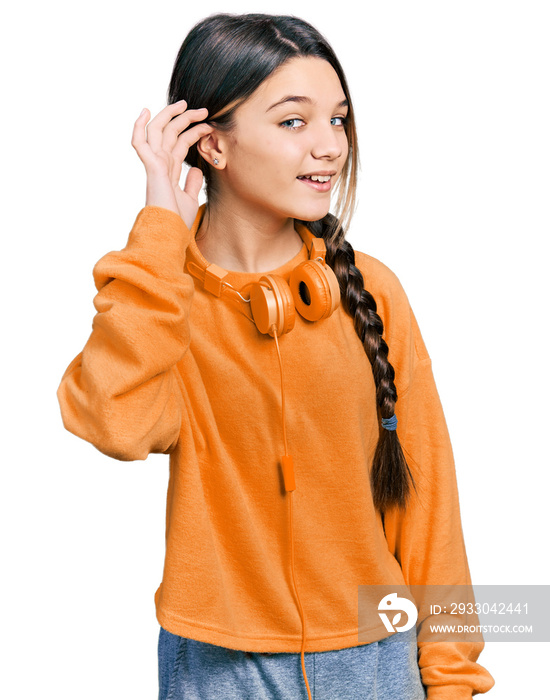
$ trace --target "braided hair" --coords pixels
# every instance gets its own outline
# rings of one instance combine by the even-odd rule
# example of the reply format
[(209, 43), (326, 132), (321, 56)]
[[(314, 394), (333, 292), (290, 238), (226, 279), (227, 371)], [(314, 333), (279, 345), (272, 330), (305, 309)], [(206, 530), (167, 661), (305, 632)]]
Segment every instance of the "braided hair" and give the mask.
[[(395, 372), (388, 358), (389, 348), (383, 337), (384, 325), (377, 311), (377, 304), (372, 294), (365, 289), (363, 275), (355, 264), (355, 252), (351, 244), (344, 238), (345, 234), (337, 219), (330, 213), (322, 220), (315, 222), (303, 222), (314, 234), (324, 239), (327, 251), (325, 261), (334, 271), (338, 280), (343, 308), (353, 319), (356, 332), (363, 345), (366, 354), (371, 364), (376, 388), (376, 403), (382, 419), (388, 419), (395, 415), (395, 407), (398, 396), (394, 382)], [(410, 494), (409, 477), (415, 489), (415, 482), (406, 460), (396, 430), (381, 429), (371, 469), (371, 485), (374, 505), (382, 513), (394, 506), (405, 508)]]

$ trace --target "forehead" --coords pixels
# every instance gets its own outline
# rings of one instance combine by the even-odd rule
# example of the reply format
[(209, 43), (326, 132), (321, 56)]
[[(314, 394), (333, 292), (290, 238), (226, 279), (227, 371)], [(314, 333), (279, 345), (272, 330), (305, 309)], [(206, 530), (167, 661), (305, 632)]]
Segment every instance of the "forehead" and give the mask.
[(263, 106), (266, 110), (272, 105), (290, 95), (295, 95), (307, 97), (315, 104), (338, 103), (345, 99), (345, 94), (337, 74), (332, 66), (324, 59), (313, 57), (298, 57), (288, 61), (279, 68), (259, 86), (247, 102), (252, 106)]

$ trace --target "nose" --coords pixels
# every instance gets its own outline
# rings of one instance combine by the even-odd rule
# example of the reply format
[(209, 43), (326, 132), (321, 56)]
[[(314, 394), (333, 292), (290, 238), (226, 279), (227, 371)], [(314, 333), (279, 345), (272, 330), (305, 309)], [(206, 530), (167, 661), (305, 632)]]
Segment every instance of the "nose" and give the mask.
[(311, 151), (313, 158), (327, 160), (336, 160), (342, 155), (344, 143), (347, 139), (344, 131), (336, 128), (330, 123), (320, 125), (315, 130)]

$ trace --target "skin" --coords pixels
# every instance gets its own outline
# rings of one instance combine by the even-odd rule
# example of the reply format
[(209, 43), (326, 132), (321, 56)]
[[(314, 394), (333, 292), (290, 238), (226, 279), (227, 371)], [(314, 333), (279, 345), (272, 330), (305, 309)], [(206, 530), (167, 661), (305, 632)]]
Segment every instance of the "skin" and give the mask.
[[(347, 109), (344, 93), (337, 75), (328, 62), (318, 58), (302, 57), (290, 60), (269, 77), (235, 112), (235, 127), (229, 132), (220, 131), (201, 123), (178, 135), (178, 130), (207, 116), (203, 110), (183, 111), (176, 119), (170, 120), (182, 107), (179, 102), (164, 109), (150, 124), (145, 135), (145, 113), (136, 121), (133, 144), (146, 166), (148, 177), (147, 203), (169, 208), (180, 213), (187, 225), (191, 226), (198, 207), (197, 199), (203, 177), (196, 168), (190, 170), (183, 191), (178, 187), (181, 165), (190, 145), (195, 142), (202, 156), (216, 171), (216, 198), (208, 203), (208, 213), (195, 240), (206, 259), (228, 270), (250, 272), (263, 272), (279, 267), (299, 252), (302, 242), (294, 227), (294, 219), (317, 220), (326, 215), (330, 206), (330, 196), (348, 156), (348, 144), (344, 126)], [(329, 185), (307, 184), (298, 177), (314, 173), (331, 173)], [(283, 101), (290, 96), (298, 96), (305, 99)]]

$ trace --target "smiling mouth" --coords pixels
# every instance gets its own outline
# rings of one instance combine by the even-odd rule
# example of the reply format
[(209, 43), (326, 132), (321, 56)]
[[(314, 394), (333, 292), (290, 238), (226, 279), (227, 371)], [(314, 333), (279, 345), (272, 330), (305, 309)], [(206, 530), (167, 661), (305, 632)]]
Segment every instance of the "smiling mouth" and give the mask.
[(315, 182), (327, 182), (331, 180), (332, 175), (318, 175), (312, 174), (314, 175), (308, 175), (300, 176), (296, 179), (303, 180), (309, 180)]
[(331, 180), (335, 173), (331, 173), (329, 174), (311, 174), (297, 177), (298, 180), (303, 183), (311, 189), (321, 194), (330, 193), (332, 186)]

